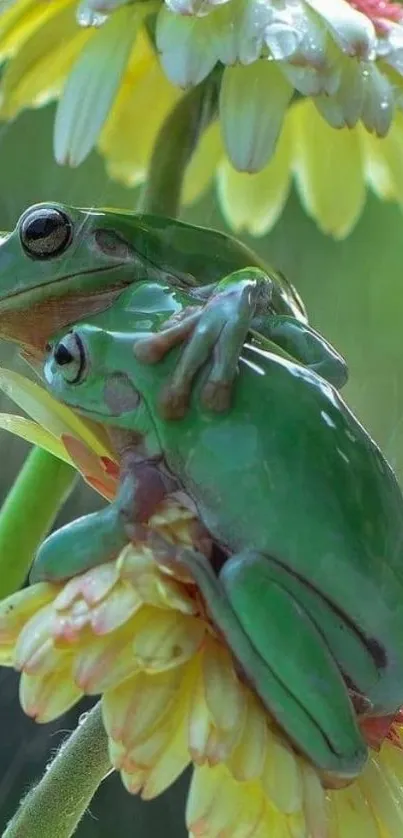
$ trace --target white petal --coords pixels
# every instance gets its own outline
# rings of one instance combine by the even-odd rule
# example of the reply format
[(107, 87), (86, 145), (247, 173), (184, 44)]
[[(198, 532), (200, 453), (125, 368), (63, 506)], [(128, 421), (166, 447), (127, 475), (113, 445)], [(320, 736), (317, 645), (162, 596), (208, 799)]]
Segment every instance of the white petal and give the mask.
[(343, 51), (352, 56), (357, 56), (364, 59), (371, 59), (375, 56), (376, 42), (375, 28), (367, 16), (357, 11), (345, 0), (306, 0), (307, 4), (324, 20), (333, 37)]
[(197, 19), (175, 14), (163, 7), (158, 14), (156, 33), (156, 43), (164, 71), (172, 83), (181, 87), (186, 88), (199, 83), (207, 76), (214, 66), (217, 59), (215, 47), (212, 41), (212, 29), (211, 16)]
[(255, 172), (263, 168), (272, 155), (282, 126), (284, 115), (292, 94), (292, 88), (274, 62), (262, 60), (244, 67), (238, 65), (225, 70), (221, 87), (220, 102), (220, 113), (224, 140), (228, 155), (237, 170)]
[(99, 31), (90, 40), (81, 53), (69, 77), (63, 94), (58, 106), (55, 123), (54, 144), (55, 157), (59, 163), (77, 166), (85, 159), (95, 144), (101, 129), (108, 115), (117, 91), (134, 42), (137, 25), (137, 16), (131, 5), (116, 12)]
[(403, 74), (403, 28), (402, 24), (389, 22), (387, 33), (384, 37), (380, 36), (377, 42), (377, 57), (384, 58), (390, 66), (394, 67), (399, 73)]
[(380, 137), (384, 137), (388, 132), (391, 125), (394, 114), (394, 99), (392, 87), (388, 80), (380, 71), (376, 65), (370, 65), (368, 68), (368, 76), (366, 80), (365, 91), (365, 95), (363, 105), (362, 120), (367, 130), (375, 132)]
[(285, 62), (280, 64), (282, 72), (292, 86), (304, 96), (317, 96), (323, 93), (328, 95), (332, 95), (337, 87), (339, 76), (339, 72), (337, 67), (325, 66), (319, 69), (315, 67), (307, 66), (298, 67)]
[(132, 0), (82, 0), (81, 6), (85, 6), (92, 11), (105, 12), (107, 13), (117, 9), (119, 7), (127, 4)]
[(130, 0), (81, 0), (76, 11), (76, 18), (79, 25), (83, 27), (100, 27), (107, 19), (108, 14), (120, 7), (127, 4)]
[(284, 6), (270, 5), (271, 14), (265, 25), (265, 40), (275, 60), (291, 60), (295, 63), (307, 64), (320, 67), (326, 63), (326, 44), (327, 36), (326, 29), (314, 14), (307, 8), (306, 3), (301, 0), (294, 0), (294, 2), (287, 2)]
[(216, 22), (215, 33), (217, 55), (220, 61), (226, 65), (231, 65), (239, 62), (246, 65), (258, 59), (262, 52), (264, 37), (264, 29), (267, 23), (268, 5), (255, 0), (233, 0), (230, 4), (222, 8), (215, 18)]
[(291, 179), (291, 127), (289, 113), (285, 117), (284, 125), (274, 154), (268, 165), (260, 172), (252, 175), (235, 171), (227, 159), (223, 160), (218, 169), (217, 176), (217, 185), (220, 202), (224, 216), (232, 229), (236, 232), (246, 231), (255, 236), (265, 235), (275, 224), (282, 212), (288, 196)]
[(192, 15), (198, 17), (204, 17), (210, 13), (218, 6), (229, 3), (229, 0), (165, 0), (166, 7), (172, 12), (184, 15)]
[(340, 64), (340, 79), (338, 88), (334, 95), (329, 97), (318, 97), (315, 101), (316, 107), (333, 128), (340, 128), (345, 126), (352, 128), (356, 125), (361, 116), (364, 102), (366, 79), (366, 70), (361, 64), (347, 57), (342, 57)]

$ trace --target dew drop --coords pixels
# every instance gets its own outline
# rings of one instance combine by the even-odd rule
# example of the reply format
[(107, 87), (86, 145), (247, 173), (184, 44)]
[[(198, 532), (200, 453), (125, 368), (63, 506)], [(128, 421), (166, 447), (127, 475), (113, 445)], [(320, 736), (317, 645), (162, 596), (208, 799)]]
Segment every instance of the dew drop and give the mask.
[(84, 0), (79, 6), (76, 13), (76, 18), (78, 25), (84, 28), (94, 27), (98, 28), (104, 24), (108, 17), (106, 14), (94, 10), (89, 7), (86, 0)]

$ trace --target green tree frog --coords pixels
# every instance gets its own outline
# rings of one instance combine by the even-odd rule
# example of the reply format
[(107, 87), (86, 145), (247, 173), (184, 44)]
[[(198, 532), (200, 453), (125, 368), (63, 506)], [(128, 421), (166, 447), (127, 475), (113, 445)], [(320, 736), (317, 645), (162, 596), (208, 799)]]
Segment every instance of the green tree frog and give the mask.
[[(356, 712), (372, 717), (394, 714), (403, 701), (403, 498), (394, 474), (374, 442), (344, 403), (336, 389), (315, 372), (280, 355), (277, 345), (254, 337), (243, 346), (231, 410), (219, 413), (200, 408), (200, 398), (209, 373), (209, 362), (199, 371), (186, 415), (177, 422), (160, 415), (160, 392), (174, 373), (180, 351), (176, 346), (154, 367), (137, 359), (136, 347), (151, 332), (159, 333), (165, 320), (189, 306), (190, 294), (167, 283), (144, 282), (127, 292), (131, 316), (115, 321), (112, 309), (56, 335), (50, 342), (43, 375), (53, 396), (85, 415), (106, 424), (122, 459), (120, 487), (116, 500), (109, 507), (73, 522), (50, 536), (43, 544), (34, 563), (32, 579), (58, 581), (113, 557), (133, 536), (147, 537), (158, 561), (185, 565), (201, 590), (214, 623), (226, 637), (241, 670), (291, 740), (326, 774), (349, 780), (360, 772), (368, 755)], [(216, 565), (197, 549), (176, 552), (145, 525), (162, 497), (179, 491), (196, 506), (199, 518), (221, 552), (222, 561)]]
[[(156, 363), (173, 345), (186, 342), (169, 389), (165, 391), (164, 411), (173, 417), (182, 415), (186, 410), (194, 378), (207, 357), (215, 358), (202, 396), (208, 408), (219, 411), (228, 408), (242, 345), (250, 328), (266, 334), (303, 363), (316, 364), (319, 372), (339, 388), (346, 382), (347, 372), (343, 359), (325, 342), (310, 339), (303, 327), (307, 321), (305, 309), (296, 291), (283, 276), (265, 265), (257, 256), (237, 240), (219, 232), (167, 218), (109, 209), (81, 209), (54, 203), (44, 203), (28, 208), (21, 217), (14, 230), (0, 241), (0, 336), (18, 342), (28, 355), (41, 355), (49, 336), (65, 326), (113, 306), (125, 288), (140, 280), (164, 281), (175, 287), (189, 290), (189, 304), (180, 317), (167, 324), (164, 334), (144, 340), (137, 350), (143, 362)], [(270, 314), (283, 315), (283, 320), (275, 322), (276, 335), (272, 334), (274, 326)]]

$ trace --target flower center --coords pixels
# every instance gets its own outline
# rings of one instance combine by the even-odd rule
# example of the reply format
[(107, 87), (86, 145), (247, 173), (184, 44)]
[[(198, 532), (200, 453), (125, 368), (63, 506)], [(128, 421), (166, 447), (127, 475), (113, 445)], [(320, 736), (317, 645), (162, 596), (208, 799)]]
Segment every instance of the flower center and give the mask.
[(387, 22), (393, 22), (400, 23), (403, 19), (403, 5), (399, 2), (388, 2), (388, 0), (349, 0), (351, 6), (369, 18), (373, 23), (376, 29), (381, 32), (385, 31)]

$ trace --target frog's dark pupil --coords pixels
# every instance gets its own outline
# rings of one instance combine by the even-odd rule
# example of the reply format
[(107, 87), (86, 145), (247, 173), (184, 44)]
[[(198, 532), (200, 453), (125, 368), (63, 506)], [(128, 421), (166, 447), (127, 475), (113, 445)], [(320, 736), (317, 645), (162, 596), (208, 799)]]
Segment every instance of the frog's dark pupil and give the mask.
[(21, 223), (20, 233), (23, 246), (30, 256), (40, 259), (46, 259), (55, 257), (65, 250), (66, 246), (70, 243), (72, 235), (72, 226), (70, 221), (64, 213), (54, 208), (45, 207), (34, 209), (27, 213)]
[(71, 363), (75, 359), (70, 351), (65, 345), (61, 343), (57, 347), (54, 354), (55, 360), (58, 365), (65, 365)]

